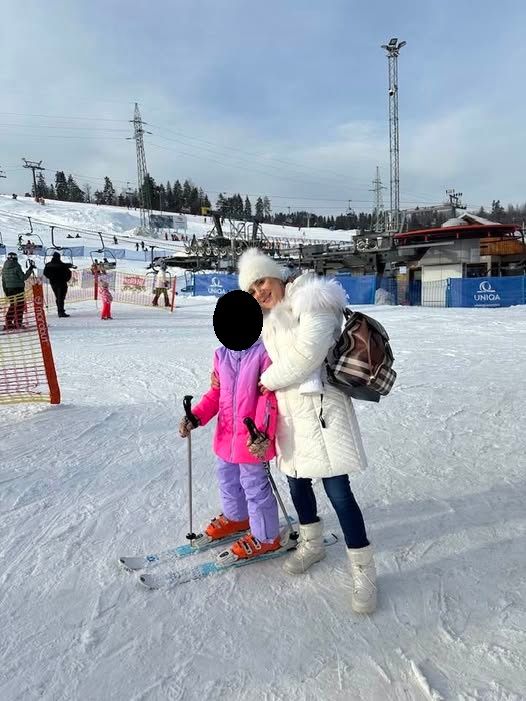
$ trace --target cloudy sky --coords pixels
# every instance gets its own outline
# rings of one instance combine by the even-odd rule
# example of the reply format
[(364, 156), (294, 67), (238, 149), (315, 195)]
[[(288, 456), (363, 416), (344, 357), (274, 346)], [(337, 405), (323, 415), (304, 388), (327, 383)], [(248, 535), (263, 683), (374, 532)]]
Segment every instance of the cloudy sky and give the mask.
[(57, 169), (77, 174), (79, 183), (99, 187), (104, 174), (111, 176), (117, 189), (136, 182), (136, 162), (130, 122), (136, 100), (151, 133), (145, 140), (148, 169), (157, 181), (191, 178), (215, 199), (220, 191), (270, 196), (274, 210), (309, 209), (321, 214), (346, 210), (349, 199), (355, 211), (371, 209), (373, 180), (377, 164), (385, 186), (389, 176), (387, 60), (380, 46), (393, 36), (407, 41), (399, 60), (401, 198), (403, 205), (439, 203), (450, 186), (462, 191), (467, 205), (477, 207), (499, 197), (503, 203), (526, 201), (523, 160), (526, 152), (526, 93), (524, 89), (526, 5), (522, 0), (441, 0), (374, 0), (144, 0), (36, 1), (3, 0), (0, 30), (0, 166), (9, 178), (0, 181), (0, 192), (24, 192), (30, 188), (30, 172), (22, 169), (22, 157), (44, 162), (49, 180)]

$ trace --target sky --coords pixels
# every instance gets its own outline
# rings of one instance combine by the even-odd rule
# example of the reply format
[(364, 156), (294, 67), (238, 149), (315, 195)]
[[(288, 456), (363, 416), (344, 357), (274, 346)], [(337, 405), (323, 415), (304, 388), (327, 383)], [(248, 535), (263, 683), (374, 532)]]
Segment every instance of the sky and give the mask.
[[(117, 190), (137, 183), (135, 150), (130, 122), (136, 101), (147, 126), (145, 146), (148, 169), (157, 182), (191, 179), (206, 190), (214, 204), (219, 192), (270, 197), (274, 211), (306, 209), (321, 214), (372, 209), (372, 183), (378, 165), (384, 186), (389, 187), (388, 62), (381, 45), (394, 36), (407, 42), (399, 57), (400, 185), (402, 207), (443, 202), (446, 188), (457, 188), (468, 207), (489, 206), (494, 198), (511, 204), (526, 202), (522, 161), (526, 146), (524, 77), (526, 4), (520, 0), (440, 2), (367, 0), (187, 0), (58, 2), (3, 0), (0, 33), (0, 168), (8, 178), (0, 180), (0, 191), (23, 193), (31, 188), (31, 172), (22, 168), (22, 158), (43, 162), (49, 183), (58, 169), (75, 174), (80, 186), (102, 187), (103, 175), (110, 175)], [(383, 203), (390, 204), (388, 188)]]

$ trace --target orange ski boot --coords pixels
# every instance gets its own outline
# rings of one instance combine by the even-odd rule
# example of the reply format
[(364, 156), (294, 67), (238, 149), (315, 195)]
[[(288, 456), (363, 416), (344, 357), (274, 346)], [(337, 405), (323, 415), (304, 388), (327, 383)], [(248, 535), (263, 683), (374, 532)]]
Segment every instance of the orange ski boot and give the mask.
[(212, 520), (205, 530), (206, 535), (213, 540), (219, 540), (228, 536), (248, 530), (249, 526), (249, 520), (247, 519), (240, 521), (231, 520), (221, 514)]
[(257, 539), (252, 534), (248, 533), (233, 544), (230, 549), (233, 554), (239, 559), (250, 559), (279, 549), (281, 545), (280, 535), (271, 542), (262, 542)]

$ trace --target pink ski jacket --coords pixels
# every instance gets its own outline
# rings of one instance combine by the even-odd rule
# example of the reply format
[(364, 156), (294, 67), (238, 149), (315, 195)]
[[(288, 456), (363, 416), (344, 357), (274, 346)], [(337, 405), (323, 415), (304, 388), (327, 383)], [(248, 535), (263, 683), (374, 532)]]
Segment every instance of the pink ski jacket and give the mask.
[(112, 302), (113, 298), (113, 297), (111, 293), (108, 288), (100, 288), (98, 293), (100, 298), (103, 303), (107, 304)]
[(248, 416), (253, 419), (258, 429), (266, 434), (271, 442), (264, 460), (271, 460), (275, 455), (274, 437), (276, 432), (277, 412), (277, 403), (273, 392), (269, 392), (264, 395), (259, 394), (258, 384), (261, 374), (270, 364), (270, 360), (261, 341), (257, 341), (252, 347), (242, 351), (235, 351), (222, 347), (216, 349), (214, 357), (214, 369), (219, 378), (220, 389), (211, 388), (191, 411), (204, 426), (217, 414), (218, 416), (213, 447), (217, 456), (229, 462), (238, 463), (259, 463), (259, 459), (250, 453), (246, 444), (250, 433), (242, 420)]

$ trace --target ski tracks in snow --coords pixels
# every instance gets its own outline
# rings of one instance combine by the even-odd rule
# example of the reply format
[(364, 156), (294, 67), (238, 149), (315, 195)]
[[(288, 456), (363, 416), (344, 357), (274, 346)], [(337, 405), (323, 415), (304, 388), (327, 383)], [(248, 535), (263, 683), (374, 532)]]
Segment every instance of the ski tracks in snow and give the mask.
[[(517, 309), (494, 312), (506, 325), (497, 336), (483, 335), (488, 319), (464, 310), (373, 309), (392, 337), (400, 383), (380, 406), (357, 405), (371, 468), (352, 480), (378, 558), (379, 610), (369, 618), (350, 612), (350, 577), (343, 543), (328, 549), (326, 559), (300, 578), (283, 574), (279, 561), (258, 564), (168, 592), (146, 592), (114, 564), (118, 553), (159, 549), (181, 541), (187, 529), (186, 445), (176, 434), (184, 394), (199, 396), (207, 389), (215, 339), (211, 326), (212, 303), (185, 301), (171, 318), (116, 306), (116, 326), (104, 327), (79, 305), (68, 324), (51, 329), (65, 404), (55, 408), (8, 408), (0, 435), (0, 445), (9, 445), (9, 460), (2, 468), (0, 608), (2, 619), (0, 694), (1, 699), (94, 699), (254, 701), (312, 700), (351, 701), (524, 701), (526, 598), (523, 564), (526, 539), (524, 462), (519, 423), (523, 405), (513, 368), (526, 358)], [(211, 449), (212, 425), (194, 433), (194, 515), (199, 526), (218, 511)], [(319, 483), (315, 486), (326, 529), (338, 532), (338, 524)], [(511, 337), (519, 356), (508, 362), (506, 354)], [(274, 475), (285, 498), (288, 490), (283, 476)]]

